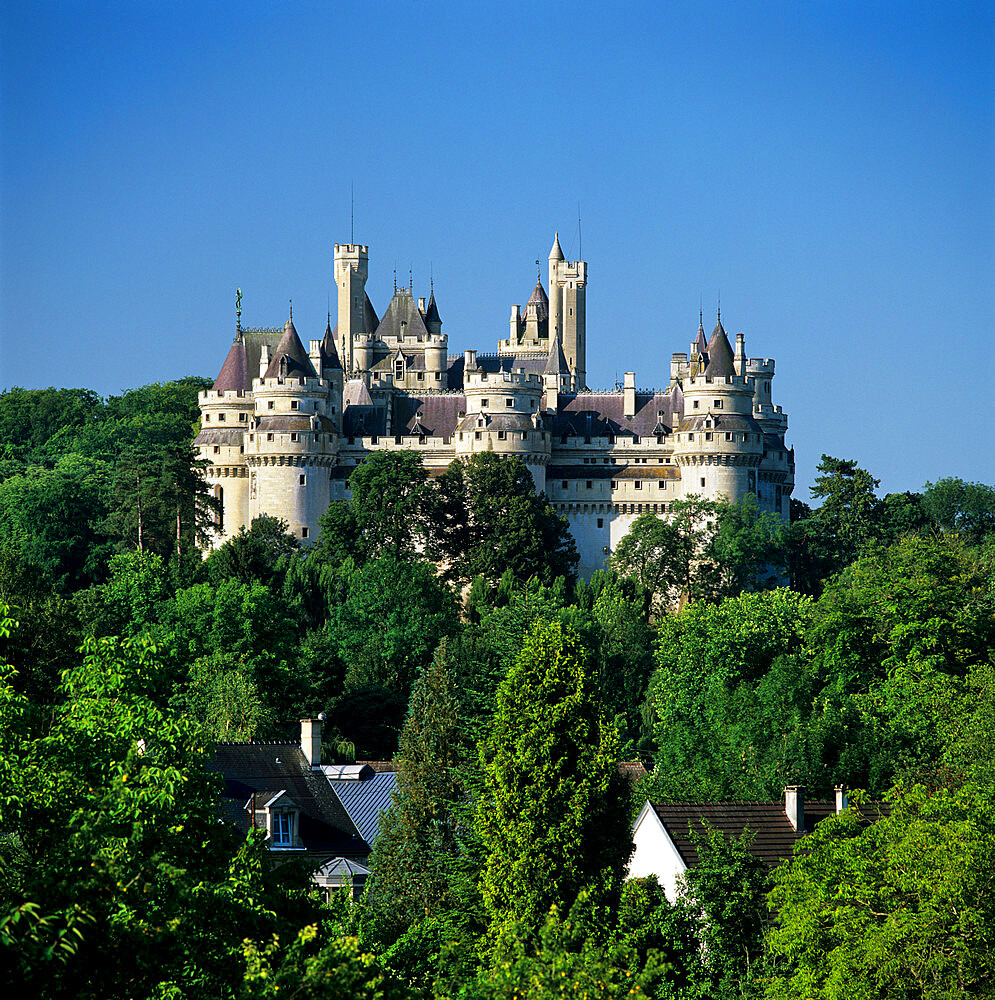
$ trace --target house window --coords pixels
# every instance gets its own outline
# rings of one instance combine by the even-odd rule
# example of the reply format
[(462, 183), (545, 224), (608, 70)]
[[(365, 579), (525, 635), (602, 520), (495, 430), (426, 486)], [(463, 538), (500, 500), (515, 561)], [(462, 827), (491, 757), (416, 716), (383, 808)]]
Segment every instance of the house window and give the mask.
[(292, 846), (292, 817), (290, 813), (286, 812), (273, 812), (271, 818), (271, 836), (273, 846), (288, 847)]
[(269, 399), (268, 404), (268, 409), (273, 410), (275, 407), (275, 401)]
[(290, 405), (291, 410), (298, 410), (300, 404), (298, 400), (291, 400)]

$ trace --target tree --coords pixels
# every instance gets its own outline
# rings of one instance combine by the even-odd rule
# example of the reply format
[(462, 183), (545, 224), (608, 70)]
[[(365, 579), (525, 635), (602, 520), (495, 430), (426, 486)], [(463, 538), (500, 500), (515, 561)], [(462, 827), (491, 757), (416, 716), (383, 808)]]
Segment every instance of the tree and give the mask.
[(292, 894), (275, 890), (264, 877), (261, 837), (242, 838), (231, 824), (221, 823), (217, 780), (207, 768), (207, 752), (195, 724), (162, 710), (146, 693), (162, 669), (156, 648), (147, 640), (88, 639), (81, 660), (63, 676), (65, 699), (44, 732), (35, 731), (26, 699), (15, 692), (5, 671), (0, 688), (0, 825), (5, 833), (0, 849), (0, 953), (6, 973), (29, 995), (82, 998), (166, 997), (184, 994), (232, 996), (242, 977), (241, 938), (284, 930), (274, 911), (293, 912)]
[(586, 657), (574, 633), (557, 622), (541, 621), (528, 633), (517, 661), (498, 691), (497, 709), (490, 732), (480, 749), (485, 784), (477, 806), (477, 821), (486, 856), (480, 884), (492, 940), (499, 943), (505, 926), (534, 937), (552, 906), (567, 912), (584, 890), (593, 894), (596, 906), (616, 899), (630, 848), (625, 791), (617, 774), (618, 746), (615, 729), (605, 723), (585, 669)]
[(519, 582), (535, 577), (548, 585), (558, 576), (570, 578), (575, 572), (578, 559), (575, 545), (566, 521), (554, 512), (545, 496), (536, 494), (534, 482), (526, 466), (516, 456), (506, 460), (491, 452), (482, 452), (465, 459), (454, 460), (439, 480), (432, 504), (430, 550), (447, 565), (447, 574), (455, 579), (468, 581), (479, 575), (494, 583), (507, 571)]
[(248, 584), (254, 581), (279, 589), (282, 585), (289, 557), (299, 551), (300, 544), (297, 538), (289, 532), (289, 525), (285, 520), (267, 515), (261, 515), (253, 519), (249, 527), (241, 526), (239, 532), (210, 554), (207, 560), (208, 571), (213, 582), (218, 583), (225, 579), (234, 578)]
[[(350, 507), (361, 532), (364, 551), (372, 558), (382, 555), (400, 557), (414, 553), (424, 535), (424, 523), (428, 492), (427, 474), (419, 454), (409, 450), (374, 451), (350, 473), (349, 486), (351, 493)], [(324, 532), (332, 527), (326, 520), (322, 526)]]
[(708, 557), (715, 565), (718, 577), (717, 588), (722, 595), (733, 596), (746, 590), (766, 589), (783, 583), (783, 573), (786, 562), (786, 526), (778, 513), (761, 511), (754, 494), (747, 494), (739, 503), (720, 503), (717, 512), (716, 529), (710, 541)]
[(991, 930), (995, 923), (995, 810), (990, 790), (969, 784), (955, 789), (897, 785), (887, 796), (891, 808), (882, 815), (860, 796), (840, 815), (823, 820), (796, 850), (796, 856), (777, 869), (769, 901), (780, 917), (768, 938), (775, 971), (765, 988), (768, 998), (818, 1000), (845, 996), (860, 1000), (886, 996), (901, 1000), (916, 998), (990, 995), (995, 979), (995, 953), (991, 946)]
[(948, 477), (933, 483), (929, 482), (925, 484), (922, 502), (923, 511), (942, 532), (959, 536), (965, 544), (979, 545), (995, 532), (995, 487), (975, 482), (966, 482), (958, 478)]
[(878, 501), (874, 492), (881, 482), (858, 466), (856, 461), (838, 459), (824, 454), (816, 470), (820, 473), (811, 488), (812, 496), (823, 501), (812, 517), (822, 530), (834, 569), (839, 570), (854, 560), (873, 537)]
[(750, 853), (749, 847), (755, 837), (749, 829), (735, 838), (707, 826), (703, 836), (691, 831), (699, 861), (681, 876), (681, 892), (697, 918), (699, 939), (710, 984), (707, 995), (718, 1000), (731, 1000), (750, 995), (764, 956), (764, 937), (768, 922), (766, 895), (770, 887), (770, 876), (766, 863)]

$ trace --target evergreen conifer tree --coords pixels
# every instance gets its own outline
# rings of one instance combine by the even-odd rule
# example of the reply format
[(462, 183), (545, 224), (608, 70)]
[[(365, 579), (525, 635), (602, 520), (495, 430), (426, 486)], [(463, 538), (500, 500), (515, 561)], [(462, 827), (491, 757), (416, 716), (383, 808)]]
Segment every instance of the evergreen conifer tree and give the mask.
[(504, 927), (518, 935), (535, 935), (553, 905), (565, 914), (585, 890), (596, 904), (610, 902), (618, 890), (631, 846), (625, 804), (625, 792), (617, 772), (618, 738), (614, 728), (605, 722), (584, 665), (585, 656), (575, 632), (556, 621), (537, 621), (526, 637), (520, 654), (498, 691), (497, 709), (491, 730), (481, 749), (485, 787), (476, 812), (486, 855), (480, 886), (493, 940), (499, 942)]

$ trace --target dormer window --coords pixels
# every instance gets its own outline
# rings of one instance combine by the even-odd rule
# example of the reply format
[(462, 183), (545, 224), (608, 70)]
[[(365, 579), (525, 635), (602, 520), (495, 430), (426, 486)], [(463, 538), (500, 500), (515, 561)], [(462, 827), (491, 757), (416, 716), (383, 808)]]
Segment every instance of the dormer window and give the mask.
[(293, 842), (292, 825), (292, 814), (288, 812), (273, 812), (271, 820), (271, 839), (274, 847), (291, 847)]

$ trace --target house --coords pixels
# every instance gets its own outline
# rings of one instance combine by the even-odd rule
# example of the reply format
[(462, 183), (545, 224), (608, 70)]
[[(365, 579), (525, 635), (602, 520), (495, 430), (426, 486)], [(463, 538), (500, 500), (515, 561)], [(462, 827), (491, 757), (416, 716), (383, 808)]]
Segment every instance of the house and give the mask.
[(755, 837), (747, 850), (773, 868), (792, 855), (795, 843), (811, 831), (817, 822), (846, 808), (847, 802), (842, 786), (837, 786), (834, 802), (818, 801), (804, 802), (804, 786), (790, 786), (785, 789), (784, 802), (721, 802), (699, 803), (646, 801), (632, 828), (634, 849), (629, 863), (628, 878), (656, 877), (672, 902), (678, 897), (678, 876), (698, 862), (698, 854), (691, 834), (704, 835), (708, 826), (730, 837), (738, 836), (749, 829)]
[(379, 831), (380, 814), (389, 808), (397, 777), (392, 770), (377, 771), (368, 763), (356, 765), (321, 765), (321, 719), (301, 720), (300, 741), (217, 743), (211, 764), (224, 778), (223, 804), (226, 817), (244, 831), (254, 827), (265, 832), (271, 852), (300, 860), (314, 872), (314, 882), (325, 890), (350, 885), (357, 894), (369, 875), (367, 861)]

